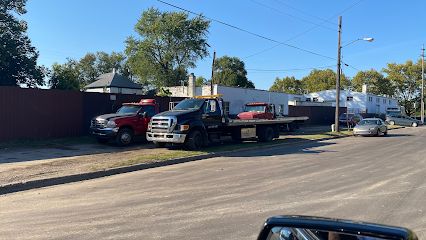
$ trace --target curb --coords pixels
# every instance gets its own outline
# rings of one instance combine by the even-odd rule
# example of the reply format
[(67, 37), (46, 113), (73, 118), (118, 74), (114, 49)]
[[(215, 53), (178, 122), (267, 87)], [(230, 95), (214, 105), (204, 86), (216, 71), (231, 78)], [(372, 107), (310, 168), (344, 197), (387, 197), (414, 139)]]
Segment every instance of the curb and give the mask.
[[(296, 145), (302, 143), (306, 143), (313, 140), (303, 140), (287, 143), (281, 143), (263, 146), (253, 147), (220, 152), (210, 153), (188, 157), (172, 159), (159, 162), (149, 163), (144, 163), (128, 166), (98, 171), (58, 177), (48, 178), (47, 179), (31, 180), (26, 182), (14, 183), (0, 186), (0, 196), (12, 193), (34, 189), (81, 181), (88, 180), (110, 176), (119, 174), (160, 167), (195, 161), (203, 160), (216, 157), (221, 157), (240, 152), (257, 150), (260, 149), (265, 149), (265, 150), (283, 146)], [(345, 136), (331, 136), (326, 138), (315, 140), (318, 141), (323, 141), (341, 138), (349, 137), (352, 135), (347, 135)]]

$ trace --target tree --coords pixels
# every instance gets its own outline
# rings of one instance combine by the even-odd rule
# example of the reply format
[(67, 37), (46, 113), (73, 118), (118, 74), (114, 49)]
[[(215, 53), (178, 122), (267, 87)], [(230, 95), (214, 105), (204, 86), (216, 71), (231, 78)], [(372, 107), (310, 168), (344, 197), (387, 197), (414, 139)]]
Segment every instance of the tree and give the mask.
[(125, 61), (126, 59), (125, 55), (121, 53), (113, 52), (110, 54), (103, 52), (97, 52), (96, 55), (96, 66), (95, 66), (98, 72), (102, 74), (112, 72), (113, 68), (122, 73), (125, 72)]
[(411, 115), (414, 111), (414, 106), (413, 106), (416, 101), (416, 97), (418, 97), (419, 93), (421, 74), (421, 60), (416, 63), (410, 60), (405, 63), (401, 64), (391, 63), (387, 64), (387, 68), (383, 68), (383, 72), (387, 74), (387, 77), (395, 88), (395, 97), (397, 97), (399, 101), (400, 105), (404, 106), (407, 115)]
[(58, 63), (53, 64), (52, 69), (52, 71), (50, 75), (49, 84), (51, 87), (51, 89), (74, 90), (80, 90), (79, 72), (78, 72), (77, 68), (78, 62), (74, 61), (75, 60), (68, 59), (66, 63), (62, 64), (56, 64)]
[(202, 59), (208, 55), (207, 35), (210, 22), (201, 16), (190, 19), (187, 13), (183, 12), (162, 12), (154, 8), (150, 8), (142, 13), (142, 15), (135, 27), (136, 32), (142, 37), (142, 41), (130, 36), (126, 41), (126, 53), (128, 57), (128, 62), (132, 73), (136, 75), (142, 83), (151, 84), (157, 87), (172, 86), (179, 85), (179, 82), (187, 77), (187, 69), (195, 67), (196, 60)]
[(245, 65), (243, 61), (236, 57), (223, 56), (215, 60), (214, 71), (213, 84), (220, 84), (226, 86), (230, 86), (248, 88), (253, 88), (255, 87), (253, 82), (247, 79), (247, 72), (245, 68)]
[(96, 79), (100, 74), (100, 73), (96, 66), (97, 58), (95, 54), (91, 53), (87, 53), (83, 58), (81, 58), (79, 62), (75, 65), (76, 69), (79, 73), (80, 81), (85, 85), (89, 84), (95, 81)]
[[(326, 90), (335, 89), (336, 87), (336, 81), (337, 75), (333, 70), (329, 69), (321, 70), (315, 69), (311, 71), (309, 75), (305, 77), (301, 80), (306, 91), (309, 92), (316, 92)], [(340, 84), (342, 89), (347, 87), (350, 86), (350, 81), (343, 73), (341, 76), (341, 82)]]
[(76, 66), (80, 74), (81, 80), (83, 84), (89, 84), (95, 81), (98, 76), (102, 74), (112, 72), (114, 68), (124, 76), (129, 76), (129, 72), (126, 65), (126, 59), (125, 55), (121, 53), (113, 52), (110, 54), (103, 52), (97, 52), (95, 53), (88, 53), (82, 58), (81, 58)]
[(27, 22), (18, 19), (17, 16), (20, 16), (26, 13), (25, 4), (26, 6), (26, 0), (2, 0), (0, 3), (0, 80), (0, 86), (17, 86), (21, 84), (25, 85), (28, 87), (36, 87), (44, 84), (44, 78), (47, 72), (45, 68), (37, 65), (37, 60), (39, 55), (35, 48), (31, 44), (31, 42), (27, 35)]
[(277, 77), (272, 85), (269, 90), (272, 91), (289, 93), (290, 94), (304, 94), (304, 90), (302, 82), (294, 77), (285, 77), (281, 79)]
[(359, 71), (352, 80), (352, 85), (355, 91), (362, 92), (362, 85), (365, 84), (368, 86), (368, 92), (377, 95), (394, 96), (395, 92), (395, 88), (389, 79), (387, 78), (381, 73), (373, 69), (366, 71)]
[(201, 76), (197, 77), (196, 80), (195, 85), (198, 87), (200, 87), (208, 83), (208, 80), (205, 78)]
[(157, 91), (156, 95), (161, 97), (165, 97), (173, 95), (172, 94), (172, 92), (168, 89), (162, 87)]

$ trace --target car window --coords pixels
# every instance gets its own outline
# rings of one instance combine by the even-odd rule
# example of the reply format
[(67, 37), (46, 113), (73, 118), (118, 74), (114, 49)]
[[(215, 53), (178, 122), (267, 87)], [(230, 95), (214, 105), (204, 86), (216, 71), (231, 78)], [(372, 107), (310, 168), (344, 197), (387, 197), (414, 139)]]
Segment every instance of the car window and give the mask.
[(219, 110), (218, 105), (216, 100), (207, 100), (204, 108), (204, 113), (208, 114), (209, 113), (215, 113), (215, 114), (219, 112)]
[(152, 116), (156, 115), (155, 108), (154, 106), (144, 106), (142, 110), (140, 111), (142, 112), (146, 112), (148, 118), (149, 117), (154, 117)]

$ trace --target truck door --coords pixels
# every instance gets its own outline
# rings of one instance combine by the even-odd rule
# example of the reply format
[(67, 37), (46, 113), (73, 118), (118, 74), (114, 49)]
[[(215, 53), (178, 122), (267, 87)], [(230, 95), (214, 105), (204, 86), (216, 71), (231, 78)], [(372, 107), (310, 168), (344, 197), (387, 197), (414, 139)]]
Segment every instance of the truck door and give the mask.
[(218, 101), (215, 99), (209, 99), (211, 100), (206, 100), (205, 104), (204, 104), (202, 116), (202, 120), (208, 132), (209, 131), (216, 131), (221, 126), (222, 120), (221, 112)]
[[(135, 134), (139, 135), (141, 134), (145, 134), (147, 130), (147, 128), (151, 118), (156, 114), (156, 111), (155, 106), (151, 105), (146, 105), (141, 108), (140, 112), (142, 115), (139, 115), (138, 121), (138, 125), (137, 123)], [(145, 116), (143, 117), (143, 112)]]

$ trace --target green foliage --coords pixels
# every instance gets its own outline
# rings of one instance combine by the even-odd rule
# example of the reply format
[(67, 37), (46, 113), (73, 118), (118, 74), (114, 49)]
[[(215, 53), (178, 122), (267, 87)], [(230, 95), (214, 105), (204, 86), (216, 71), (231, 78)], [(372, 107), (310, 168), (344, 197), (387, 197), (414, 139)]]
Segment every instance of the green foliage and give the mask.
[(52, 71), (50, 75), (49, 85), (50, 85), (52, 89), (73, 90), (79, 90), (80, 88), (79, 75), (77, 68), (78, 63), (74, 60), (68, 59), (66, 63), (62, 64), (53, 64), (52, 69)]
[(163, 97), (167, 96), (171, 96), (172, 94), (169, 89), (164, 89), (166, 88), (161, 87), (157, 93), (156, 95), (159, 96)]
[(223, 57), (216, 59), (214, 67), (214, 71), (213, 84), (220, 84), (226, 86), (230, 86), (248, 88), (255, 88), (254, 83), (247, 79), (247, 72), (245, 68), (245, 65), (243, 61), (236, 57), (223, 56)]
[(387, 78), (381, 73), (373, 69), (365, 71), (359, 71), (352, 80), (352, 85), (355, 91), (362, 92), (362, 85), (365, 84), (368, 86), (368, 92), (374, 94), (378, 95), (393, 96), (395, 93), (395, 89), (391, 81)]
[(80, 59), (76, 67), (79, 72), (80, 81), (85, 85), (89, 84), (95, 81), (98, 76), (102, 74), (112, 72), (114, 68), (121, 74), (125, 76), (129, 75), (126, 65), (125, 61), (126, 59), (125, 55), (121, 53), (113, 52), (110, 54), (103, 52), (97, 52), (95, 53), (87, 53), (84, 57)]
[(281, 79), (277, 77), (274, 83), (270, 88), (269, 90), (272, 91), (279, 92), (283, 92), (293, 94), (304, 94), (304, 88), (302, 82), (294, 77), (285, 77)]
[(162, 12), (154, 8), (150, 8), (142, 13), (142, 15), (134, 28), (142, 40), (137, 39), (133, 37), (129, 37), (126, 42), (126, 53), (128, 57), (128, 63), (132, 73), (136, 75), (143, 84), (151, 84), (158, 87), (179, 85), (180, 81), (186, 79), (187, 75), (187, 69), (195, 66), (196, 61), (205, 57), (208, 55), (207, 46), (207, 35), (210, 22), (201, 16), (190, 19), (187, 13), (183, 12)]
[[(78, 61), (70, 59), (69, 58), (65, 64), (54, 64), (52, 67), (52, 73), (50, 77), (49, 84), (52, 88), (65, 89), (80, 89), (96, 80), (99, 75), (106, 73), (112, 72), (114, 68), (122, 74), (128, 77), (128, 71), (126, 71), (125, 56), (121, 53), (112, 52), (111, 54), (103, 52), (98, 52), (94, 53), (88, 53)], [(77, 88), (76, 87), (75, 83), (79, 83)], [(57, 84), (58, 81), (62, 84)]]
[[(336, 81), (337, 75), (333, 70), (329, 69), (321, 70), (315, 69), (311, 71), (309, 75), (305, 77), (301, 80), (303, 84), (305, 91), (310, 92), (316, 92), (325, 90), (334, 89), (336, 88)], [(347, 87), (351, 84), (349, 79), (343, 74), (341, 76), (341, 80), (340, 85), (342, 89)]]
[(416, 102), (416, 97), (418, 97), (420, 88), (421, 70), (421, 61), (414, 63), (410, 60), (402, 64), (390, 63), (382, 71), (387, 74), (387, 77), (391, 82), (395, 89), (395, 95), (398, 99), (401, 105), (405, 107), (406, 115), (411, 115), (414, 111), (414, 102)]
[(208, 80), (205, 78), (201, 76), (200, 76), (196, 78), (196, 82), (195, 83), (197, 87), (200, 87), (208, 83)]
[(125, 62), (126, 58), (124, 54), (115, 52), (113, 52), (110, 54), (103, 52), (98, 52), (97, 51), (96, 56), (97, 61), (95, 63), (95, 67), (96, 69), (100, 74), (112, 72), (113, 68), (122, 73), (125, 72), (125, 67), (126, 69)]
[(95, 81), (96, 79), (100, 74), (99, 70), (96, 67), (97, 63), (96, 65), (97, 59), (96, 54), (91, 53), (87, 53), (84, 57), (81, 58), (79, 62), (75, 65), (76, 69), (75, 70), (79, 72), (78, 76), (80, 81), (82, 82), (82, 85), (86, 85), (91, 83)]
[(31, 42), (27, 35), (27, 26), (26, 22), (18, 19), (17, 17), (26, 13), (25, 5), (27, 0), (2, 0), (0, 3), (0, 80), (0, 86), (17, 86), (21, 84), (25, 85), (28, 87), (36, 87), (44, 84), (44, 78), (48, 71), (43, 67), (37, 65), (37, 60), (39, 55), (35, 48), (31, 44)]

